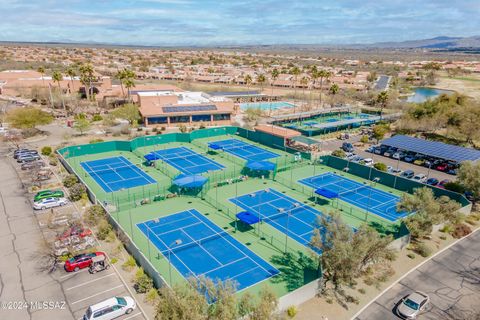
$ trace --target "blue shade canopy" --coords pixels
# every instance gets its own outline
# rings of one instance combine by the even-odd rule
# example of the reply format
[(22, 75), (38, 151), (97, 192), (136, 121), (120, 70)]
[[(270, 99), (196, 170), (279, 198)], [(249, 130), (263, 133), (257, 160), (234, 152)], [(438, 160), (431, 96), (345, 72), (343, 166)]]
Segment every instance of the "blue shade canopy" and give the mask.
[(475, 149), (451, 145), (440, 142), (432, 141), (401, 135), (397, 135), (384, 140), (380, 144), (403, 150), (419, 153), (424, 155), (457, 162), (470, 161), (478, 161), (480, 158), (480, 151)]
[(251, 225), (255, 224), (259, 222), (259, 216), (247, 211), (244, 211), (237, 214), (236, 215), (237, 218), (241, 221), (246, 224)]
[(178, 176), (173, 181), (174, 185), (185, 188), (197, 188), (201, 187), (206, 183), (208, 179), (206, 177), (199, 175), (186, 175), (182, 174)]
[(315, 190), (315, 193), (326, 198), (331, 199), (336, 198), (340, 195), (338, 193), (324, 188), (320, 188)]
[(208, 146), (210, 148), (216, 150), (222, 149), (222, 146), (219, 144), (213, 143), (209, 143)]
[(147, 154), (143, 157), (148, 161), (153, 161), (161, 159), (161, 157), (153, 153), (148, 153), (150, 154)]
[(275, 169), (275, 164), (271, 162), (265, 161), (248, 161), (246, 165), (246, 167), (252, 170), (266, 171), (270, 171)]

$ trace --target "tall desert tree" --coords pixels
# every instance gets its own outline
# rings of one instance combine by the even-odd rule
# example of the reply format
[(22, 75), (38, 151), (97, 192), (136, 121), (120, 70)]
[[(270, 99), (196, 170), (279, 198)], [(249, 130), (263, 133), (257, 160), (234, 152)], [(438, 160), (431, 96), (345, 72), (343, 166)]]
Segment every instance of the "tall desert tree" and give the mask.
[(70, 82), (71, 86), (70, 92), (71, 94), (74, 90), (74, 80), (73, 82), (75, 75), (76, 77), (76, 72), (74, 68), (73, 67), (69, 67), (66, 71), (66, 75), (70, 78)]
[(257, 84), (259, 84), (261, 89), (261, 91), (263, 91), (265, 83), (266, 83), (266, 78), (264, 74), (260, 74), (257, 78)]
[(305, 93), (305, 89), (307, 88), (309, 82), (309, 78), (307, 76), (303, 76), (300, 81), (300, 83), (302, 86), (302, 94), (304, 102), (302, 103), (305, 103), (306, 97)]
[[(279, 70), (276, 68), (274, 68), (271, 72), (271, 93), (270, 102), (272, 102), (271, 101), (273, 97), (274, 84), (275, 82), (278, 78), (280, 74)], [(272, 108), (272, 104), (270, 103), (270, 105), (269, 114), (271, 114)]]
[(247, 87), (247, 91), (248, 91), (250, 86), (252, 82), (252, 78), (250, 74), (248, 74), (244, 77), (244, 81)]
[(117, 108), (111, 112), (115, 117), (127, 120), (131, 126), (135, 127), (138, 123), (138, 122), (141, 118), (138, 106), (132, 103), (129, 103)]
[(332, 97), (332, 106), (334, 106), (335, 98), (336, 95), (339, 91), (339, 86), (335, 83), (331, 85), (329, 89), (329, 92)]
[(383, 112), (384, 110), (387, 106), (389, 102), (389, 95), (388, 91), (381, 91), (377, 96), (375, 100), (376, 104), (378, 104), (380, 107), (380, 119), (382, 119)]
[(63, 109), (66, 110), (65, 101), (64, 102), (63, 91), (60, 83), (63, 79), (63, 76), (61, 72), (59, 71), (54, 71), (52, 75), (52, 80), (57, 84), (59, 93), (61, 100)]
[(320, 91), (319, 102), (321, 108), (322, 106), (322, 95), (324, 80), (328, 80), (332, 75), (333, 74), (329, 71), (323, 69), (318, 71), (318, 78), (320, 78)]
[(80, 75), (80, 79), (81, 83), (85, 86), (85, 91), (87, 99), (87, 100), (91, 100), (91, 93), (93, 93), (92, 87), (92, 83), (95, 79), (94, 70), (93, 66), (90, 64), (84, 64), (79, 67)]
[(22, 129), (33, 129), (40, 125), (45, 125), (50, 123), (53, 121), (53, 117), (48, 113), (36, 108), (30, 107), (25, 108), (18, 108), (12, 110), (7, 113), (7, 120), (13, 128)]
[(465, 189), (473, 193), (475, 198), (480, 198), (480, 163), (478, 160), (477, 162), (465, 161), (458, 170), (457, 180)]

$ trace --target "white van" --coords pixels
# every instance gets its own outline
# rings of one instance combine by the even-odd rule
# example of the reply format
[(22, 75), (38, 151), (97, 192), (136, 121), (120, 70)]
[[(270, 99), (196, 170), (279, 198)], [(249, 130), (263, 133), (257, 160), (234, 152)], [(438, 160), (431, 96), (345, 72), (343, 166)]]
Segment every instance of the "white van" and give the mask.
[(133, 298), (126, 296), (128, 297), (113, 297), (89, 307), (84, 315), (83, 320), (108, 320), (116, 318), (125, 314), (131, 313), (136, 307), (135, 302)]

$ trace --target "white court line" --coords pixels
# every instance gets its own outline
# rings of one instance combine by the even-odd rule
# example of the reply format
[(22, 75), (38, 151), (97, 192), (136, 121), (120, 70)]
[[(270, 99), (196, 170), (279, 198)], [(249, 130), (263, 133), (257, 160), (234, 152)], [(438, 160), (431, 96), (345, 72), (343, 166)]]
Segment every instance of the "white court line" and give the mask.
[(74, 302), (70, 303), (71, 305), (87, 300), (91, 298), (102, 294), (107, 292), (112, 291), (119, 288), (124, 287), (124, 286), (122, 283), (121, 285), (108, 289), (93, 295), (91, 295), (85, 298), (78, 300)]
[(115, 273), (111, 273), (111, 274), (106, 275), (99, 278), (94, 279), (86, 282), (84, 282), (78, 285), (65, 289), (65, 291), (67, 291), (83, 286), (88, 284), (102, 279), (105, 278), (109, 277), (113, 275), (117, 275)]

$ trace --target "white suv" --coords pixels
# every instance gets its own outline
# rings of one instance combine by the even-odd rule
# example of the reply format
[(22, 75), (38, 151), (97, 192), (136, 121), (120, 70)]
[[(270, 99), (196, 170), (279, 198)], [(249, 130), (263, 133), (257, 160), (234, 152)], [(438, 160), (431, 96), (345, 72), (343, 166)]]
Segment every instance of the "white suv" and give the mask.
[(64, 198), (55, 198), (51, 197), (49, 198), (45, 198), (36, 202), (34, 202), (33, 207), (36, 210), (44, 210), (44, 209), (56, 207), (66, 205), (68, 202), (68, 200)]
[(113, 319), (125, 314), (129, 314), (136, 308), (136, 304), (133, 298), (127, 296), (125, 297), (114, 297), (101, 302), (96, 304), (89, 307), (83, 317), (83, 320), (108, 320)]

